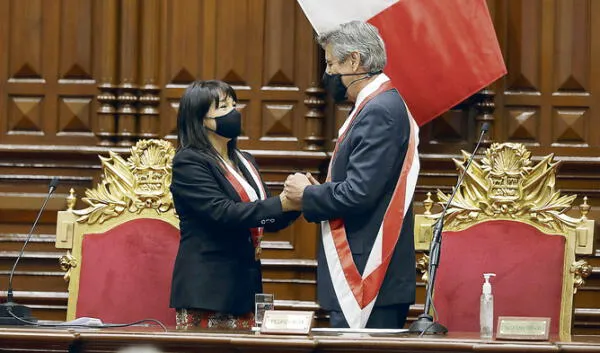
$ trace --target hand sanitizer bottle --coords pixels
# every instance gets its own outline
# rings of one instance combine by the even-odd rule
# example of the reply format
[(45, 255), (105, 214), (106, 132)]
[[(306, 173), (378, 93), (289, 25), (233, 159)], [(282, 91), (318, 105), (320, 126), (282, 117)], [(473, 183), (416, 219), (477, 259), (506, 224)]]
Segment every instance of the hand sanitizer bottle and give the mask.
[(497, 276), (493, 273), (484, 273), (483, 276), (485, 281), (483, 284), (481, 297), (480, 302), (480, 337), (483, 339), (491, 339), (493, 334), (493, 329), (494, 307), (493, 301), (492, 288), (491, 284), (489, 280), (491, 276)]

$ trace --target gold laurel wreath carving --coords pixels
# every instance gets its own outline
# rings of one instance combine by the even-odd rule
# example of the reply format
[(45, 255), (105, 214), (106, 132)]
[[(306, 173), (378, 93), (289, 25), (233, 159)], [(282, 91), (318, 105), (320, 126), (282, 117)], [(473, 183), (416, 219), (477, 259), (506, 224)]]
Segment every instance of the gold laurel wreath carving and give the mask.
[[(559, 190), (555, 189), (557, 168), (560, 162), (553, 162), (553, 154), (546, 156), (535, 165), (531, 159), (531, 155), (524, 145), (516, 143), (494, 143), (486, 151), (480, 162), (474, 160), (469, 169), (447, 212), (445, 220), (445, 230), (459, 230), (483, 221), (495, 219), (519, 220), (534, 225), (540, 229), (554, 233), (566, 232), (568, 228), (575, 227), (582, 220), (565, 215), (577, 195), (562, 196)], [(463, 151), (463, 160), (453, 159), (460, 173), (464, 173), (466, 164), (471, 154)], [(444, 205), (451, 196), (438, 190), (437, 195), (440, 204)], [(440, 214), (431, 217), (439, 218)]]
[(132, 147), (130, 157), (126, 160), (110, 150), (108, 158), (100, 156), (103, 171), (101, 182), (93, 189), (88, 189), (83, 200), (90, 207), (72, 211), (80, 217), (76, 220), (81, 223), (85, 222), (89, 224), (102, 223), (121, 214), (126, 210), (133, 213), (139, 213), (145, 209), (154, 209), (159, 214), (169, 211), (173, 206), (173, 201), (169, 188), (172, 177), (172, 161), (176, 151), (170, 142), (163, 140), (139, 140), (136, 145)]

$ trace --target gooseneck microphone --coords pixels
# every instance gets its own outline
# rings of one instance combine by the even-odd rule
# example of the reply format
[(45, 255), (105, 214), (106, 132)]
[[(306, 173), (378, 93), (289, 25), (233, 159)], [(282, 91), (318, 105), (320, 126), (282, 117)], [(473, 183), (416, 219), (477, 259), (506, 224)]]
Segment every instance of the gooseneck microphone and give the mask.
[(469, 158), (463, 172), (460, 176), (454, 188), (450, 197), (444, 206), (440, 217), (435, 224), (430, 249), (430, 260), (428, 269), (429, 279), (427, 286), (425, 305), (423, 314), (419, 315), (418, 319), (411, 324), (409, 328), (409, 333), (426, 334), (444, 334), (448, 331), (446, 327), (434, 321), (432, 316), (429, 314), (432, 304), (432, 298), (436, 275), (437, 270), (439, 263), (441, 244), (441, 234), (443, 230), (444, 218), (446, 213), (452, 202), (455, 195), (462, 183), (464, 179), (484, 136), (489, 130), (490, 124), (486, 121), (481, 128), (478, 140), (473, 152)]
[(14, 317), (16, 316), (30, 322), (38, 321), (36, 319), (31, 317), (31, 309), (26, 306), (17, 304), (13, 302), (13, 279), (16, 267), (23, 255), (25, 249), (32, 236), (34, 231), (41, 216), (51, 196), (59, 183), (59, 179), (57, 177), (53, 177), (50, 183), (48, 192), (41, 207), (38, 212), (21, 250), (16, 259), (10, 272), (7, 291), (7, 302), (0, 305), (0, 325), (24, 325), (25, 323)]

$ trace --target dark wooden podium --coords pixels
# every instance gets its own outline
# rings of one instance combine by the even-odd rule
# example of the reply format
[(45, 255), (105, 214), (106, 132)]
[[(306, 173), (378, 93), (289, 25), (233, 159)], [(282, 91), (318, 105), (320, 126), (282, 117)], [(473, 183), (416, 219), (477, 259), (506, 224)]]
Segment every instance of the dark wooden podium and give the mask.
[(342, 352), (346, 353), (361, 352), (485, 352), (493, 353), (514, 352), (578, 352), (600, 352), (600, 336), (574, 336), (568, 341), (553, 340), (542, 342), (504, 341), (481, 341), (476, 334), (452, 334), (440, 337), (417, 337), (406, 334), (393, 335), (341, 334), (320, 333), (307, 336), (263, 335), (245, 331), (184, 331), (170, 330), (166, 333), (159, 328), (138, 327), (123, 329), (76, 329), (8, 328), (0, 328), (0, 352), (51, 352), (55, 353), (66, 352), (72, 353), (87, 352), (115, 352), (121, 348), (133, 345), (150, 344), (165, 352)]

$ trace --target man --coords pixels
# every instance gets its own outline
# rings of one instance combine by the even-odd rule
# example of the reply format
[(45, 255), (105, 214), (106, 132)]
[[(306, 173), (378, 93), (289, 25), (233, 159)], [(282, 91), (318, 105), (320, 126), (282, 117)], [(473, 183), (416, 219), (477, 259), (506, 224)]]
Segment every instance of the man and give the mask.
[(331, 327), (374, 328), (400, 328), (404, 326), (409, 307), (415, 301), (415, 258), (414, 249), (412, 199), (419, 169), (417, 149), (418, 129), (402, 98), (382, 71), (386, 63), (384, 44), (376, 28), (365, 22), (354, 21), (319, 36), (318, 41), (325, 50), (327, 66), (323, 79), (326, 88), (337, 102), (347, 99), (354, 102), (353, 110), (341, 128), (329, 168), (327, 182), (319, 185), (311, 176), (297, 173), (287, 178), (284, 191), (293, 208), (302, 210), (306, 219), (311, 222), (322, 222), (322, 239), (318, 260), (318, 299), (321, 307), (330, 312)]

